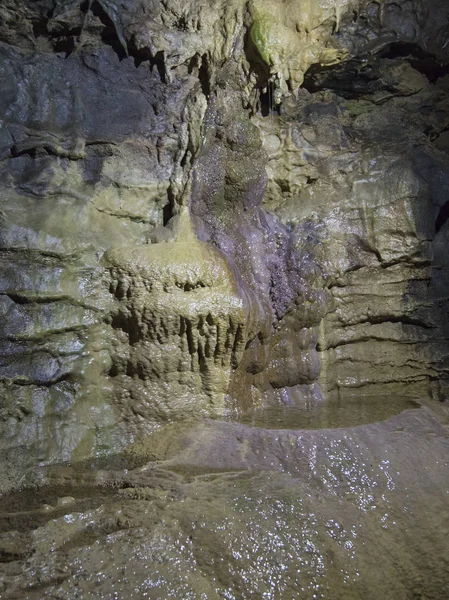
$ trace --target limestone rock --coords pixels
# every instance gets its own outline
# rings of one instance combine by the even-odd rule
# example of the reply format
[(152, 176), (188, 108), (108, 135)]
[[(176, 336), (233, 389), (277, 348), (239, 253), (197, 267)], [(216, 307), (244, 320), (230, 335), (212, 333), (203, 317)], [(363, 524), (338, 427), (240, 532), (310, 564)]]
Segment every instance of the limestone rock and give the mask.
[(319, 403), (324, 398), (354, 391), (445, 396), (448, 376), (447, 233), (448, 156), (446, 135), (449, 124), (447, 72), (449, 53), (444, 22), (449, 9), (446, 2), (341, 0), (259, 2), (116, 0), (34, 2), (5, 0), (0, 7), (0, 194), (0, 322), (1, 453), (9, 468), (0, 487), (7, 487), (39, 462), (60, 462), (116, 453), (141, 435), (153, 432), (169, 420), (242, 413), (297, 402)]

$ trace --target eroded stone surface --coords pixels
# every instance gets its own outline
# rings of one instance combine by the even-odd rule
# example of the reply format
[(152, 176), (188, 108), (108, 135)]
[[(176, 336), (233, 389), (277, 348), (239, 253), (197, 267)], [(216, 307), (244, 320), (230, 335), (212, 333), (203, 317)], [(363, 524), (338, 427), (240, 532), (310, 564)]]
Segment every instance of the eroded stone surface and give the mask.
[(277, 407), (351, 393), (394, 393), (445, 398), (447, 371), (447, 140), (448, 110), (446, 2), (340, 0), (315, 2), (176, 1), (7, 2), (0, 7), (0, 69), (4, 92), (0, 100), (1, 246), (1, 448), (7, 468), (2, 490), (40, 462), (76, 460), (115, 452), (170, 420)]
[[(258, 120), (269, 157), (268, 170), (269, 182), (264, 201), (283, 221), (298, 229), (298, 236), (304, 253), (311, 253), (320, 269), (327, 296), (328, 311), (320, 329), (319, 345), (322, 367), (321, 383), (332, 393), (345, 394), (348, 389), (358, 389), (364, 393), (403, 389), (404, 393), (445, 397), (447, 352), (446, 348), (447, 294), (443, 290), (447, 266), (439, 261), (441, 240), (447, 237), (447, 226), (442, 217), (447, 187), (448, 155), (433, 145), (448, 118), (448, 100), (442, 79), (433, 80), (431, 59), (427, 58), (427, 77), (412, 67), (424, 69), (425, 65), (408, 47), (409, 54), (406, 62), (398, 58), (372, 57), (360, 66), (353, 61), (343, 68), (311, 75), (308, 85), (315, 90), (318, 81), (325, 82), (333, 91), (309, 93), (305, 90), (297, 103), (289, 103), (282, 115)], [(361, 87), (357, 68), (369, 75), (370, 84)], [(424, 108), (432, 104), (435, 113)]]

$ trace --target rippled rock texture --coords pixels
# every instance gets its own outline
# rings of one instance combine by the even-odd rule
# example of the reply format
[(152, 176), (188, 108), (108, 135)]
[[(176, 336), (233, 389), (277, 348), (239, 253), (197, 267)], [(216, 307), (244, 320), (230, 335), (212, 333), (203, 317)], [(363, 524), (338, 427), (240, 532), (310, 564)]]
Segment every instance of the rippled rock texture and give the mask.
[(0, 488), (9, 489), (40, 463), (74, 461), (114, 453), (169, 421), (248, 412), (292, 404), (316, 406), (321, 402), (353, 393), (397, 394), (445, 399), (448, 374), (448, 237), (449, 145), (447, 6), (445, 2), (342, 0), (307, 2), (182, 1), (4, 1), (0, 7), (0, 187), (1, 433), (2, 460), (7, 467)]

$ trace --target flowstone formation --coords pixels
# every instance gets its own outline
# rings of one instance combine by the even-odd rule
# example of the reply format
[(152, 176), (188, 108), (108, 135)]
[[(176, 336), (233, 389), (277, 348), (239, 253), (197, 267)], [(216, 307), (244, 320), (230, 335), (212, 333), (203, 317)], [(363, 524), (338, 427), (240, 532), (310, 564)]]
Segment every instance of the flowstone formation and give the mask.
[(0, 488), (13, 487), (25, 473), (33, 481), (35, 466), (119, 453), (126, 445), (172, 421), (217, 416), (238, 416), (281, 406), (314, 405), (355, 392), (445, 398), (448, 367), (447, 263), (448, 111), (446, 2), (342, 0), (270, 2), (234, 0), (150, 1), (4, 1), (0, 8), (0, 73), (4, 92), (0, 100), (1, 244), (1, 456), (8, 468)]
[(449, 384), (449, 3), (441, 0), (4, 0), (0, 1), (0, 597), (10, 600), (148, 598), (155, 599), (446, 600), (449, 579), (448, 516)]
[(117, 308), (111, 312), (111, 328), (117, 332), (113, 342), (115, 351), (111, 357), (112, 365), (109, 374), (114, 383), (114, 394), (119, 400), (123, 416), (129, 421), (154, 422), (155, 417), (175, 419), (189, 415), (198, 417), (211, 411), (223, 412), (223, 400), (228, 389), (231, 370), (239, 364), (244, 350), (245, 341), (251, 333), (250, 307), (239, 292), (238, 285), (224, 255), (219, 251), (197, 239), (191, 230), (179, 235), (182, 240), (136, 247), (116, 248), (107, 252), (105, 258), (111, 277), (110, 289), (117, 300)]

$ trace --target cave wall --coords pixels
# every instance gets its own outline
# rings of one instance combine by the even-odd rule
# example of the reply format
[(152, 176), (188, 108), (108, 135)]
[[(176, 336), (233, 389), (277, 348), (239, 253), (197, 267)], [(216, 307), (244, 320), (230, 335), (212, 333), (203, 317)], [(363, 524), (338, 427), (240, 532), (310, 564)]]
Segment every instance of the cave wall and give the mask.
[(447, 239), (449, 90), (447, 28), (449, 9), (445, 2), (341, 0), (329, 2), (157, 1), (4, 1), (0, 7), (0, 76), (4, 90), (0, 98), (1, 274), (1, 449), (7, 470), (3, 484), (40, 462), (74, 460), (114, 451), (166, 421), (243, 411), (284, 402), (319, 402), (335, 394), (405, 394), (445, 398), (448, 367)]
[[(446, 205), (448, 194), (447, 147), (443, 144), (448, 120), (447, 85), (448, 79), (443, 68), (435, 74), (435, 60), (421, 54), (415, 46), (387, 46), (383, 53), (346, 63), (337, 69), (316, 71), (307, 81), (298, 102), (289, 104), (280, 117), (259, 119), (269, 159), (270, 180), (265, 198), (266, 207), (297, 230), (305, 253), (311, 253), (320, 267), (327, 296), (327, 314), (321, 323), (318, 344), (322, 369), (320, 380), (324, 389), (333, 394), (346, 394), (352, 391), (414, 394), (444, 399), (447, 392), (447, 251)], [(323, 85), (327, 91), (315, 91)]]

